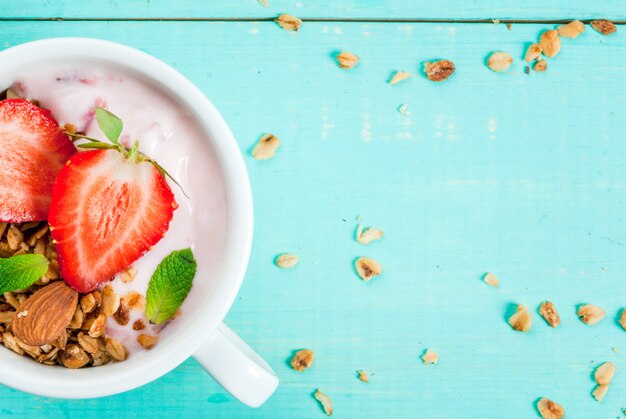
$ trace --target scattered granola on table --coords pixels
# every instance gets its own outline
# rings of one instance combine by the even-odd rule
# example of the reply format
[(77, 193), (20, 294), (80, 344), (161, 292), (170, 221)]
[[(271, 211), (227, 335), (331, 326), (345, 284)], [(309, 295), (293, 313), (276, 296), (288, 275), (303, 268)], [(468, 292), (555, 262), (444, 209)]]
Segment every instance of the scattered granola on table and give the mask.
[(537, 404), (537, 408), (539, 412), (543, 419), (561, 419), (565, 417), (565, 412), (563, 406), (547, 398), (541, 398)]
[(277, 256), (275, 261), (276, 266), (283, 269), (293, 268), (298, 264), (299, 260), (298, 256), (294, 254), (288, 253), (284, 253)]
[(366, 282), (379, 275), (382, 273), (382, 268), (380, 264), (376, 261), (370, 258), (365, 257), (361, 257), (356, 260), (355, 264), (355, 268), (358, 276)]
[(280, 145), (280, 140), (272, 134), (268, 133), (261, 137), (252, 152), (254, 159), (259, 160), (266, 160), (271, 158), (275, 156), (277, 150)]
[(389, 84), (392, 85), (396, 84), (411, 77), (411, 74), (407, 72), (403, 71), (396, 71), (392, 77), (389, 81)]
[(591, 23), (592, 28), (603, 35), (609, 35), (616, 32), (617, 28), (615, 24), (608, 20), (604, 19), (599, 19), (597, 20), (593, 20)]
[(291, 366), (294, 370), (302, 372), (303, 371), (311, 366), (314, 360), (315, 355), (313, 351), (309, 349), (304, 349), (296, 352), (292, 358), (291, 363), (290, 361)]
[(532, 323), (532, 316), (526, 307), (522, 305), (518, 305), (517, 312), (512, 315), (509, 319), (508, 322), (512, 328), (516, 331), (523, 332), (527, 332), (531, 329)]
[(424, 71), (428, 79), (434, 82), (440, 82), (446, 80), (454, 73), (456, 69), (454, 63), (449, 60), (441, 60), (433, 62), (424, 62)]
[(359, 60), (358, 56), (352, 53), (345, 51), (341, 51), (336, 57), (339, 67), (343, 69), (350, 69), (356, 66)]
[(557, 32), (560, 37), (570, 38), (574, 39), (584, 32), (585, 26), (581, 21), (575, 20), (567, 24), (561, 25), (557, 27)]
[(553, 328), (560, 324), (560, 317), (557, 311), (552, 302), (546, 301), (540, 305), (540, 314), (549, 325)]
[(302, 20), (294, 16), (287, 14), (280, 14), (275, 20), (276, 22), (282, 29), (290, 31), (297, 31), (301, 28), (302, 24)]
[(316, 400), (320, 403), (326, 415), (331, 416), (333, 413), (333, 407), (331, 399), (319, 389), (317, 389), (313, 395)]
[(364, 228), (360, 222), (356, 232), (356, 241), (361, 244), (369, 244), (374, 241), (382, 239), (384, 232), (376, 227), (370, 227)]
[(493, 52), (488, 59), (487, 64), (490, 69), (495, 72), (499, 72), (506, 71), (511, 65), (513, 61), (512, 57), (509, 53), (503, 52)]
[(437, 364), (438, 362), (438, 353), (429, 349), (421, 356), (423, 364), (426, 365)]
[(561, 42), (557, 30), (548, 30), (541, 34), (539, 43), (541, 47), (543, 54), (547, 57), (553, 57), (557, 55), (561, 47)]
[(606, 315), (605, 310), (601, 307), (590, 304), (586, 304), (579, 307), (577, 311), (577, 314), (582, 322), (589, 325), (594, 325), (601, 321)]
[(493, 274), (489, 272), (488, 272), (484, 274), (482, 280), (483, 278), (484, 283), (490, 286), (495, 287), (499, 287), (499, 279)]
[(368, 373), (364, 370), (359, 370), (358, 372), (357, 370), (358, 378), (359, 380), (365, 382), (369, 382), (369, 377)]
[(536, 61), (533, 66), (533, 70), (537, 72), (543, 72), (547, 70), (547, 61), (543, 59)]

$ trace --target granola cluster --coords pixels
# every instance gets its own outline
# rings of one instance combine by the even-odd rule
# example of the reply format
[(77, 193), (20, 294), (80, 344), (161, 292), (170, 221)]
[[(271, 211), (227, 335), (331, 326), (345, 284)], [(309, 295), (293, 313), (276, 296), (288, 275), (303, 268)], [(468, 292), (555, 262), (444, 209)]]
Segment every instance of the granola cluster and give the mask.
[[(130, 309), (143, 309), (145, 303), (142, 294), (132, 292), (121, 298), (116, 294), (111, 286), (106, 286), (102, 291), (96, 290), (79, 296), (74, 313), (71, 320), (63, 332), (53, 341), (40, 346), (32, 346), (17, 337), (13, 328), (13, 321), (29, 315), (28, 310), (20, 310), (32, 295), (49, 284), (60, 280), (58, 260), (46, 222), (29, 222), (20, 224), (0, 223), (0, 257), (4, 258), (16, 255), (32, 253), (44, 255), (50, 261), (48, 270), (42, 278), (29, 288), (0, 295), (0, 343), (19, 355), (28, 356), (43, 364), (58, 365), (73, 369), (89, 366), (99, 366), (114, 361), (124, 361), (129, 353), (122, 343), (105, 335), (107, 318), (112, 317), (119, 324), (128, 325)], [(157, 337), (142, 333), (138, 338), (138, 342), (145, 348), (151, 348), (156, 343)], [(132, 324), (133, 330), (143, 330), (146, 324), (140, 319)], [(132, 280), (133, 269), (123, 273)]]

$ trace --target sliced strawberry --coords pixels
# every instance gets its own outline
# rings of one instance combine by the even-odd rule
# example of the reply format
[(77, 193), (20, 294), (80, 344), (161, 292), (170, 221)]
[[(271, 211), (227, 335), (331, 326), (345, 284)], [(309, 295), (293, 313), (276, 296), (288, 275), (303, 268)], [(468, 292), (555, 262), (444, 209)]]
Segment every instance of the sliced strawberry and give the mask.
[(0, 101), (0, 221), (14, 222), (39, 221), (47, 218), (53, 184), (57, 174), (71, 155), (77, 151), (67, 135), (50, 115), (50, 111), (42, 109), (23, 99), (7, 99)]
[(79, 292), (89, 292), (101, 283), (111, 279), (117, 273), (127, 268), (160, 240), (168, 229), (176, 204), (173, 194), (165, 179), (152, 163), (131, 158), (117, 150), (94, 150), (74, 154), (60, 172), (53, 187), (49, 218), (51, 234), (56, 243), (56, 247), (62, 277)]

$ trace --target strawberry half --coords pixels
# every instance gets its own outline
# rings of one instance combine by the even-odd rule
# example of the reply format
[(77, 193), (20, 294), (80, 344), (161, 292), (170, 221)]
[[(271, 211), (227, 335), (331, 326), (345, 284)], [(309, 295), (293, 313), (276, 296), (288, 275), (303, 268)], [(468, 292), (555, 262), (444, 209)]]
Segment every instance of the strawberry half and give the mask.
[(89, 292), (103, 282), (110, 280), (117, 273), (127, 268), (160, 240), (167, 231), (177, 205), (173, 194), (164, 177), (151, 160), (136, 151), (136, 143), (132, 150), (128, 150), (119, 145), (109, 145), (107, 149), (75, 153), (59, 173), (53, 188), (49, 217), (49, 221), (52, 238), (56, 241), (56, 249), (62, 278), (80, 292)]
[(74, 145), (55, 119), (51, 117), (50, 111), (42, 109), (23, 99), (7, 99), (0, 101), (0, 221), (13, 222), (40, 221), (47, 218), (53, 184), (56, 176), (70, 156), (76, 152)]

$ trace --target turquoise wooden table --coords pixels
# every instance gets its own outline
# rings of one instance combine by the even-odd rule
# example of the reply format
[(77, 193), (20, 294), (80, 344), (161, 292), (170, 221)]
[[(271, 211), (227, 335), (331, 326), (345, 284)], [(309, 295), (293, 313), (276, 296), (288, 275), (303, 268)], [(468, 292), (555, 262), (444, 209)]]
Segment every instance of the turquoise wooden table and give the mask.
[[(268, 360), (282, 380), (277, 393), (260, 409), (248, 409), (225, 392), (192, 360), (147, 386), (115, 397), (77, 401), (46, 399), (1, 387), (0, 412), (21, 417), (132, 417), (321, 418), (325, 415), (311, 394), (319, 387), (333, 399), (336, 418), (538, 418), (534, 403), (544, 395), (564, 405), (568, 418), (616, 418), (626, 406), (626, 333), (615, 320), (626, 302), (626, 32), (622, 26), (608, 38), (588, 28), (577, 40), (566, 39), (545, 73), (523, 72), (525, 48), (559, 20), (604, 18), (626, 20), (623, 1), (474, 1), (346, 0), (333, 2), (272, 0), (268, 9), (251, 0), (208, 2), (185, 0), (20, 1), (0, 0), (0, 49), (49, 36), (88, 36), (112, 40), (142, 49), (172, 65), (198, 85), (223, 113), (245, 154), (255, 200), (255, 240), (247, 278), (226, 322)], [(602, 403), (591, 398), (593, 369), (603, 361), (615, 362), (618, 371)], [(445, 83), (430, 83), (420, 71), (422, 62), (442, 58), (453, 60), (458, 71)], [(530, 333), (515, 333), (505, 321), (512, 303), (529, 306), (535, 320)], [(274, 160), (255, 161), (249, 151), (263, 133), (272, 132), (283, 142)], [(381, 262), (384, 274), (366, 284), (356, 276), (352, 263), (357, 256), (371, 256)], [(584, 302), (604, 306), (608, 317), (594, 327), (577, 320), (576, 307)], [(366, 247), (353, 240), (359, 214), (365, 224), (380, 227), (386, 236)], [(309, 347), (317, 353), (313, 366), (302, 374), (288, 367), (292, 351)], [(508, 51), (515, 59), (509, 71), (496, 74), (485, 67), (486, 58), (491, 51)], [(563, 321), (555, 330), (548, 327), (535, 310), (546, 299), (555, 302)], [(271, 19), (284, 11), (305, 19), (298, 33), (281, 30)], [(332, 56), (345, 49), (361, 57), (357, 68), (340, 70)], [(291, 251), (300, 257), (299, 266), (283, 271), (272, 264), (275, 255)], [(424, 366), (419, 357), (428, 347), (440, 353), (438, 365)], [(413, 78), (393, 86), (386, 82), (395, 69), (413, 73)], [(502, 280), (499, 289), (484, 285), (480, 276), (490, 270)], [(358, 381), (356, 371), (364, 369), (372, 375), (369, 383)], [(407, 115), (396, 109), (407, 103)]]

